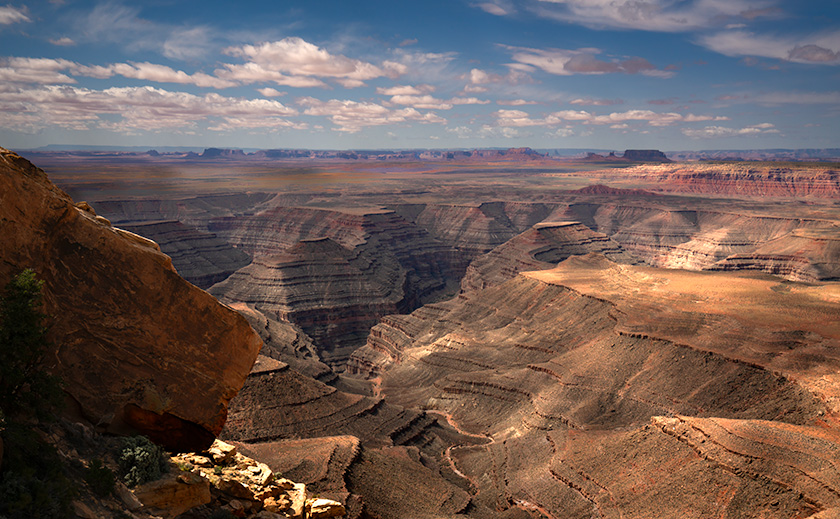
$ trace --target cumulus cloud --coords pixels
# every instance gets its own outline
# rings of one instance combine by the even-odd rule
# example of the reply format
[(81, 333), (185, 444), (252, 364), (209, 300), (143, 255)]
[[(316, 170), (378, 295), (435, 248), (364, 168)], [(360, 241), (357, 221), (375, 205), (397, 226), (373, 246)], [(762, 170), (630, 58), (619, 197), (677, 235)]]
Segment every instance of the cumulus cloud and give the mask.
[(56, 84), (75, 83), (75, 80), (62, 72), (77, 65), (73, 61), (61, 59), (11, 57), (0, 59), (0, 82), (16, 83)]
[(404, 105), (424, 109), (431, 109), (448, 110), (453, 107), (452, 103), (446, 102), (429, 95), (396, 95), (391, 97), (390, 102), (394, 104)]
[(144, 62), (142, 63), (126, 63), (114, 64), (110, 68), (114, 73), (130, 78), (164, 83), (193, 84), (200, 87), (225, 88), (234, 86), (238, 83), (232, 81), (218, 78), (201, 72), (190, 74), (180, 70), (175, 70), (167, 66)]
[(378, 94), (391, 96), (404, 95), (422, 95), (434, 92), (436, 87), (426, 84), (422, 84), (417, 86), (405, 85), (399, 85), (391, 87), (377, 87), (376, 91)]
[(0, 94), (0, 101), (9, 117), (0, 119), (0, 125), (11, 127), (12, 121), (27, 121), (27, 130), (34, 131), (50, 126), (57, 126), (70, 129), (88, 129), (96, 127), (125, 132), (194, 128), (198, 122), (207, 121), (214, 129), (288, 127), (294, 124), (285, 118), (296, 115), (297, 111), (273, 100), (226, 97), (215, 93), (198, 96), (183, 92), (173, 92), (148, 86), (111, 88), (103, 90), (96, 90), (66, 86), (50, 85), (37, 88), (22, 88)]
[(713, 138), (763, 134), (768, 134), (779, 133), (772, 123), (763, 123), (738, 129), (718, 126), (707, 126), (701, 129), (682, 129), (681, 132), (688, 137), (701, 139), (704, 138)]
[(243, 64), (224, 64), (224, 69), (216, 69), (214, 73), (216, 77), (245, 84), (272, 82), (278, 85), (301, 88), (310, 87), (323, 87), (328, 86), (324, 82), (317, 78), (306, 76), (287, 76), (275, 70), (267, 69), (256, 63), (251, 62)]
[(618, 28), (665, 32), (677, 32), (694, 30), (700, 28), (718, 26), (722, 23), (738, 23), (738, 20), (753, 19), (763, 16), (774, 16), (779, 12), (771, 8), (774, 2), (770, 0), (692, 0), (676, 2), (672, 0), (539, 0), (538, 5), (532, 9), (541, 16), (565, 22), (580, 24), (595, 29)]
[(191, 74), (165, 66), (146, 62), (140, 63), (121, 63), (104, 66), (86, 66), (64, 59), (30, 58), (13, 57), (0, 60), (0, 80), (15, 83), (57, 84), (76, 83), (75, 79), (62, 72), (73, 75), (98, 78), (103, 79), (118, 75), (130, 78), (165, 83), (192, 84), (200, 87), (227, 88), (236, 85), (236, 83), (199, 72)]
[(605, 125), (613, 125), (636, 121), (645, 122), (651, 126), (668, 126), (680, 122), (721, 121), (728, 120), (728, 117), (703, 115), (655, 112), (648, 110), (632, 110), (601, 115), (593, 114), (587, 111), (565, 110), (551, 113), (541, 118), (534, 118), (526, 112), (519, 110), (499, 110), (495, 113), (498, 125), (519, 127), (528, 126), (554, 126), (566, 122), (578, 122), (586, 124)]
[(9, 4), (4, 7), (0, 5), (0, 25), (9, 25), (14, 23), (31, 21), (27, 14), (27, 11), (25, 7), (18, 8)]
[(743, 56), (773, 58), (801, 63), (835, 65), (840, 64), (840, 32), (827, 33), (801, 38), (784, 37), (776, 35), (759, 35), (751, 32), (738, 30), (736, 31), (726, 31), (701, 37), (698, 41), (704, 47), (727, 56), (736, 57)]
[(445, 124), (446, 120), (432, 112), (421, 113), (412, 107), (394, 110), (372, 102), (360, 102), (349, 100), (340, 100), (336, 99), (325, 101), (310, 97), (298, 99), (298, 103), (305, 108), (304, 114), (315, 116), (326, 116), (337, 126), (336, 130), (351, 133), (357, 132), (368, 126), (377, 126), (414, 121), (422, 123), (436, 123)]
[(475, 97), (455, 97), (447, 101), (454, 105), (483, 105), (491, 103), (489, 100), (485, 100), (479, 99)]
[(599, 59), (595, 56), (601, 53), (601, 49), (591, 48), (583, 48), (575, 50), (559, 49), (540, 49), (506, 46), (502, 46), (512, 53), (512, 58), (515, 62), (540, 69), (548, 73), (558, 75), (572, 75), (576, 74), (595, 75), (611, 73), (638, 74), (665, 78), (672, 77), (675, 72), (658, 69), (644, 58), (635, 57), (622, 60), (617, 59), (608, 61)]
[(277, 97), (285, 95), (287, 93), (282, 92), (270, 87), (261, 88), (256, 90), (265, 97)]
[[(369, 63), (339, 55), (329, 53), (328, 51), (298, 37), (290, 37), (282, 40), (238, 47), (232, 47), (225, 50), (228, 55), (248, 59), (250, 64), (255, 64), (262, 70), (272, 73), (280, 72), (299, 77), (309, 77), (332, 78), (345, 81), (345, 86), (360, 86), (363, 81), (385, 76), (386, 72), (381, 68)], [(237, 68), (228, 66), (232, 71)]]

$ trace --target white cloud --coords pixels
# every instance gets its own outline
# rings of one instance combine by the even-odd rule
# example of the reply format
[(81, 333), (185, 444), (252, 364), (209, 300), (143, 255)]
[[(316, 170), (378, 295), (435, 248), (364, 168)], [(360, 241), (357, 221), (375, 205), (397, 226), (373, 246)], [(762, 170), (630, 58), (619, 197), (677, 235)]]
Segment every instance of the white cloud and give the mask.
[(668, 32), (690, 31), (700, 28), (717, 26), (724, 23), (777, 14), (771, 7), (777, 2), (770, 0), (693, 0), (676, 2), (672, 0), (541, 0), (534, 9), (541, 16), (561, 21), (580, 24), (594, 29), (615, 28)]
[(198, 96), (183, 92), (173, 92), (148, 86), (113, 88), (99, 90), (53, 85), (29, 89), (21, 89), (0, 93), (0, 103), (4, 110), (4, 117), (0, 119), (0, 125), (15, 129), (14, 122), (27, 121), (26, 130), (33, 131), (52, 126), (78, 130), (96, 127), (122, 132), (153, 131), (164, 129), (188, 129), (203, 121), (211, 122), (212, 128), (286, 127), (294, 124), (284, 118), (297, 115), (297, 111), (274, 100), (225, 97), (215, 93)]
[(488, 91), (488, 88), (480, 86), (481, 85), (467, 85), (463, 88), (464, 93), (484, 93)]
[[(286, 73), (292, 76), (333, 78), (344, 81), (346, 86), (360, 86), (363, 81), (385, 76), (386, 72), (381, 68), (369, 63), (339, 55), (335, 55), (298, 37), (290, 37), (279, 41), (267, 42), (257, 45), (246, 45), (239, 47), (232, 47), (225, 50), (227, 54), (248, 59), (265, 71)], [(237, 66), (225, 65), (232, 70)]]
[(540, 104), (539, 102), (530, 100), (518, 99), (511, 100), (497, 100), (496, 104), (505, 106), (516, 106), (535, 105)]
[(277, 90), (269, 87), (261, 88), (256, 90), (265, 97), (277, 97), (285, 95), (286, 93)]
[(0, 58), (0, 82), (19, 83), (54, 84), (75, 83), (74, 79), (62, 73), (76, 64), (68, 60), (60, 59), (34, 58), (12, 57), (8, 58)]
[(216, 76), (222, 79), (239, 82), (245, 84), (272, 82), (278, 85), (300, 88), (313, 87), (326, 87), (325, 83), (317, 78), (306, 76), (287, 76), (275, 70), (267, 69), (256, 63), (250, 62), (243, 64), (224, 64), (225, 69), (218, 69), (214, 72)]
[(620, 99), (610, 100), (612, 99), (603, 99), (581, 98), (577, 98), (569, 102), (574, 105), (604, 106), (619, 105), (624, 103), (624, 101)]
[(455, 134), (459, 138), (463, 139), (471, 137), (473, 132), (471, 128), (466, 126), (461, 126), (453, 128), (446, 128), (446, 131)]
[(533, 118), (526, 112), (519, 110), (498, 110), (495, 114), (499, 126), (521, 127), (528, 126), (554, 126), (568, 121), (581, 122), (585, 124), (606, 125), (622, 124), (631, 121), (639, 121), (646, 122), (652, 126), (667, 126), (680, 122), (717, 121), (728, 120), (728, 117), (689, 114), (669, 113), (660, 113), (647, 110), (631, 110), (623, 112), (615, 112), (605, 115), (596, 115), (586, 111), (565, 110), (551, 113), (542, 118)]
[(454, 105), (483, 105), (491, 103), (489, 100), (483, 100), (473, 97), (456, 97), (449, 100), (448, 102)]
[(673, 72), (658, 69), (646, 59), (637, 57), (620, 60), (616, 59), (608, 61), (595, 58), (602, 50), (594, 48), (583, 48), (575, 50), (559, 49), (540, 49), (506, 46), (502, 46), (512, 52), (512, 58), (515, 62), (540, 69), (548, 73), (558, 75), (571, 75), (575, 74), (596, 75), (611, 73), (638, 74), (666, 78), (673, 76)]
[(63, 37), (58, 39), (50, 39), (49, 42), (54, 45), (59, 46), (73, 46), (77, 43), (72, 39), (68, 37)]
[(438, 123), (445, 124), (446, 120), (438, 116), (432, 112), (422, 113), (411, 107), (396, 110), (392, 110), (384, 106), (375, 103), (333, 99), (328, 101), (324, 101), (309, 97), (298, 99), (300, 105), (306, 107), (304, 113), (308, 115), (329, 117), (332, 123), (337, 126), (337, 131), (355, 133), (368, 126), (377, 126), (414, 121), (424, 123)]
[(685, 135), (692, 138), (713, 138), (763, 134), (769, 134), (780, 133), (771, 123), (763, 123), (738, 129), (718, 126), (710, 126), (700, 129), (682, 129), (681, 132)]
[(173, 69), (167, 66), (145, 62), (143, 63), (122, 63), (111, 65), (111, 69), (114, 73), (130, 78), (165, 83), (192, 84), (200, 87), (223, 88), (228, 88), (236, 85), (236, 82), (208, 75), (200, 72), (192, 74), (188, 74), (183, 71)]
[(473, 4), (473, 7), (476, 7), (490, 14), (498, 16), (505, 16), (512, 13), (512, 8), (509, 6), (503, 6), (498, 3), (492, 2), (485, 2), (483, 3)]
[(0, 25), (8, 25), (20, 22), (29, 22), (30, 19), (27, 15), (27, 11), (25, 7), (21, 8), (17, 8), (9, 4), (4, 7), (0, 6)]
[(727, 56), (735, 57), (742, 56), (754, 56), (779, 59), (801, 63), (835, 65), (840, 64), (840, 31), (826, 33), (804, 37), (793, 38), (774, 35), (759, 35), (746, 31), (725, 31), (700, 37), (698, 41), (704, 47)]
[(378, 94), (391, 96), (402, 95), (421, 95), (430, 93), (435, 91), (435, 87), (431, 85), (424, 84), (416, 86), (400, 85), (386, 88), (384, 87), (377, 87), (376, 91)]
[(396, 95), (391, 97), (390, 102), (396, 104), (416, 107), (414, 108), (429, 109), (448, 110), (453, 107), (452, 103), (443, 101), (430, 95)]

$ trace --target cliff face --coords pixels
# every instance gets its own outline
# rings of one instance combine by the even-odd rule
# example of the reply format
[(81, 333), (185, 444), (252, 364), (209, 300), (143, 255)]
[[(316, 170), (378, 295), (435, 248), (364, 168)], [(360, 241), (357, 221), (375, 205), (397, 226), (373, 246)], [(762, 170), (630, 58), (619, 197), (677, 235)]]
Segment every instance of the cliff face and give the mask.
[(717, 194), (742, 197), (796, 197), (837, 198), (840, 194), (840, 172), (830, 167), (814, 167), (793, 169), (768, 165), (734, 164), (665, 164), (639, 166), (623, 170), (621, 175), (638, 179), (644, 182), (653, 182), (656, 186), (649, 188), (664, 192)]
[(122, 228), (151, 239), (159, 245), (162, 251), (172, 259), (173, 265), (182, 277), (199, 287), (205, 289), (227, 278), (234, 272), (250, 263), (250, 257), (245, 253), (232, 247), (212, 234), (202, 232), (178, 221), (169, 220), (127, 225), (123, 225)]
[(32, 268), (45, 283), (45, 312), (52, 317), (49, 335), (56, 348), (46, 361), (49, 369), (61, 376), (81, 415), (106, 430), (116, 432), (138, 431), (175, 450), (204, 448), (220, 432), (226, 418), (228, 402), (241, 387), (262, 343), (243, 317), (219, 304), (208, 294), (183, 280), (154, 242), (110, 225), (88, 208), (76, 207), (68, 196), (49, 182), (44, 172), (6, 149), (0, 149), (0, 240), (3, 244), (0, 280), (3, 284), (23, 268)]

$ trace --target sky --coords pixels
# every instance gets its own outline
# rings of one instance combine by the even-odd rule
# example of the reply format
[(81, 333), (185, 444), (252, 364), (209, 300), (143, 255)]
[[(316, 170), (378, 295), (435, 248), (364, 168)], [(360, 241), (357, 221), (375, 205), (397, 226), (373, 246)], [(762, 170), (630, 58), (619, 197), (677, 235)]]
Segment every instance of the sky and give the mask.
[(24, 150), (51, 144), (106, 146), (350, 149), (459, 148), (503, 147), (691, 150), (840, 147), (840, 0), (349, 0), (269, 1), (157, 0), (134, 3), (24, 0), (0, 5), (0, 146)]

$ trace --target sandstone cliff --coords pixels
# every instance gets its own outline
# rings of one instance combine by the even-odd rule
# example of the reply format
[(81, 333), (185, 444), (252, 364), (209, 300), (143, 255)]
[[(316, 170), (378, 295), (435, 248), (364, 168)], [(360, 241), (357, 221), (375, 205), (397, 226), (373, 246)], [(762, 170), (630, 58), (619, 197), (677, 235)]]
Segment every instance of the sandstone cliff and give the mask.
[(68, 196), (50, 183), (43, 171), (11, 152), (0, 148), (0, 240), (3, 244), (0, 281), (4, 283), (23, 268), (33, 268), (45, 284), (45, 312), (51, 316), (50, 337), (56, 347), (46, 360), (49, 369), (63, 378), (67, 391), (84, 417), (104, 430), (116, 432), (140, 432), (175, 450), (205, 447), (220, 432), (226, 417), (228, 403), (243, 384), (262, 342), (241, 316), (219, 304), (211, 296), (183, 280), (154, 242), (110, 225), (106, 219), (97, 216), (88, 206), (76, 207)]

